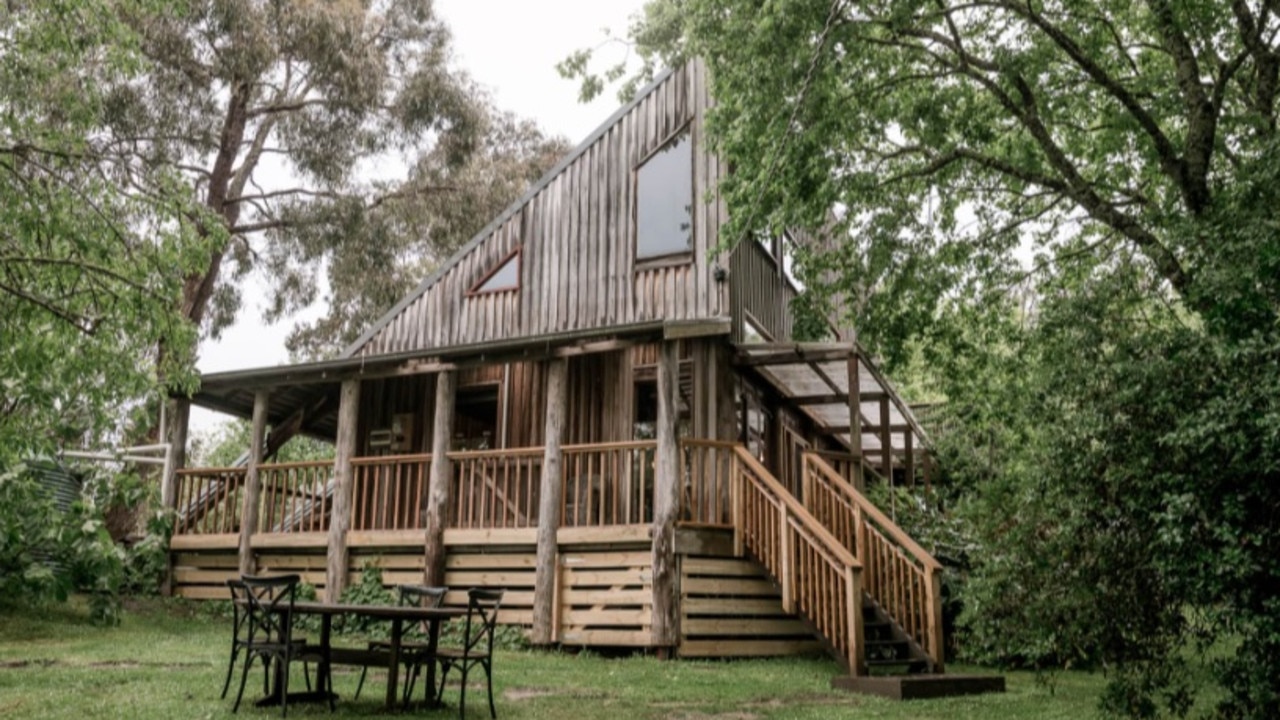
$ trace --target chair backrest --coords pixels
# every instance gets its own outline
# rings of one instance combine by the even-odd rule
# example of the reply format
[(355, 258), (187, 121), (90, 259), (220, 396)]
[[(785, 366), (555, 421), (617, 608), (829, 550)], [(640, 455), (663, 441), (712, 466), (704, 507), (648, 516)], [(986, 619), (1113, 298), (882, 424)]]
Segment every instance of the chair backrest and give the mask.
[(292, 575), (265, 577), (244, 575), (241, 580), (247, 592), (247, 608), (248, 640), (250, 644), (267, 642), (290, 643), (292, 638), (293, 611), (300, 575)]
[(441, 606), (445, 595), (449, 591), (447, 587), (404, 584), (398, 586), (399, 598), (399, 606), (417, 606), (433, 608)]
[(247, 641), (248, 619), (249, 590), (243, 581), (237, 578), (231, 578), (226, 581), (232, 603), (233, 617), (233, 642), (237, 643)]
[(500, 604), (505, 590), (497, 589), (473, 588), (468, 591), (468, 611), (464, 636), (464, 650), (466, 654), (485, 652), (492, 652), (495, 625)]

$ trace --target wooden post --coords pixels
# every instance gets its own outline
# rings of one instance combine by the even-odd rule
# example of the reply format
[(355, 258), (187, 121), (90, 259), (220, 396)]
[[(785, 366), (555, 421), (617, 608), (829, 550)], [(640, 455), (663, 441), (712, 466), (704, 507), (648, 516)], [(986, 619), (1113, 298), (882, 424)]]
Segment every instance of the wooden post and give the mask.
[(360, 386), (360, 380), (346, 380), (341, 383), (338, 423), (335, 452), (334, 487), (328, 535), (328, 550), (326, 570), (326, 597), (331, 602), (337, 602), (346, 586), (349, 569), (347, 534), (351, 526), (353, 477), (352, 460), (356, 452)]
[(533, 605), (532, 644), (545, 645), (555, 642), (555, 617), (558, 613), (555, 588), (559, 570), (557, 558), (557, 533), (563, 501), (563, 483), (561, 446), (564, 434), (567, 403), (567, 359), (551, 359), (547, 365), (547, 393), (544, 454), (541, 482), (537, 537), (537, 564)]
[(880, 400), (880, 412), (881, 424), (880, 431), (881, 453), (881, 474), (890, 487), (894, 486), (892, 474), (893, 460), (893, 453), (890, 414), (890, 402), (887, 395)]
[(915, 489), (915, 474), (916, 470), (914, 452), (914, 432), (909, 428), (903, 432), (905, 453), (904, 460), (904, 473), (909, 487)]
[[(178, 512), (182, 509), (177, 508), (177, 500), (179, 492), (177, 472), (185, 467), (190, 413), (190, 400), (186, 398), (175, 398), (172, 402), (167, 441), (170, 446), (165, 475), (162, 479), (161, 492), (163, 509)], [(167, 597), (172, 595), (173, 583), (173, 553), (166, 552), (166, 570), (161, 586), (161, 594)]]
[(865, 638), (863, 622), (862, 601), (861, 568), (849, 567), (846, 572), (846, 590), (848, 597), (848, 601), (846, 609), (848, 613), (849, 641), (849, 656), (848, 660), (850, 675), (856, 677), (868, 674), (865, 662)]
[(677, 341), (666, 341), (661, 346), (657, 371), (657, 404), (654, 518), (652, 533), (652, 633), (653, 645), (659, 648), (671, 648), (678, 644), (677, 570), (675, 548), (675, 526), (679, 502), (680, 468), (677, 433), (679, 380)]
[(426, 506), (423, 510), (423, 525), (425, 529), (424, 558), (424, 584), (431, 586), (444, 585), (446, 552), (444, 534), (452, 477), (451, 461), (448, 456), (452, 440), (456, 382), (456, 373), (452, 369), (438, 373), (437, 380), (429, 487), (425, 500)]
[(778, 508), (779, 514), (779, 582), (781, 586), (781, 600), (782, 608), (785, 613), (791, 614), (795, 612), (794, 603), (794, 570), (792, 538), (790, 533), (788, 508), (784, 502), (779, 502)]
[(941, 568), (935, 567), (929, 573), (927, 584), (927, 611), (928, 640), (934, 661), (932, 672), (940, 674), (945, 671), (945, 652), (943, 622)]
[(241, 518), (239, 549), (239, 570), (242, 575), (254, 573), (256, 569), (251, 544), (252, 537), (257, 528), (259, 517), (261, 490), (259, 467), (262, 461), (267, 420), (269, 393), (265, 389), (255, 392), (250, 441), (250, 449), (246, 473), (245, 490)]
[(861, 402), (859, 372), (859, 356), (856, 343), (847, 363), (848, 386), (849, 384), (848, 400), (850, 419), (850, 452), (860, 460), (863, 456), (861, 413), (860, 406)]

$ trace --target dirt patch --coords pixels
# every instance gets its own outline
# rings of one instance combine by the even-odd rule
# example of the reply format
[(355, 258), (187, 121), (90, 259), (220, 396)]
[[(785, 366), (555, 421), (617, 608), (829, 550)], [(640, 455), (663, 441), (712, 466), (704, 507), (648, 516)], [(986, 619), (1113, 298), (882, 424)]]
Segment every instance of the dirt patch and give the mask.
[(0, 669), (14, 669), (30, 667), (49, 667), (58, 663), (54, 660), (44, 659), (46, 660), (28, 660), (6, 661), (0, 662)]
[(750, 712), (716, 712), (716, 714), (710, 714), (710, 712), (677, 712), (677, 714), (667, 716), (667, 720), (759, 720), (760, 716)]
[(544, 688), (510, 688), (504, 691), (503, 696), (506, 700), (521, 701), (542, 697), (553, 696), (558, 694), (551, 690)]

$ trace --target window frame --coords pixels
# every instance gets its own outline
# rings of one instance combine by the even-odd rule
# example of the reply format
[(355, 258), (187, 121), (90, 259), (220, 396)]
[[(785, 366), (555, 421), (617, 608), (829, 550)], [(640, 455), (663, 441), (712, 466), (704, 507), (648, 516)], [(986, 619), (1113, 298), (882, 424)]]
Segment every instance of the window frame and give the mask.
[[(508, 292), (518, 291), (522, 287), (521, 276), (522, 254), (523, 246), (519, 246), (502, 257), (466, 291), (465, 296), (470, 297), (490, 295)], [(481, 289), (485, 284), (512, 261), (517, 262), (517, 269), (515, 285), (492, 289)]]
[[(697, 145), (693, 119), (691, 117), (662, 139), (655, 147), (632, 166), (631, 171), (632, 188), (630, 205), (631, 227), (630, 237), (634, 267), (637, 272), (665, 267), (692, 264), (696, 247), (697, 215), (693, 209), (697, 207), (696, 161)], [(641, 168), (663, 151), (682, 134), (688, 134), (690, 159), (688, 171), (690, 179), (691, 194), (690, 227), (689, 244), (688, 249), (641, 257), (639, 253), (639, 207), (640, 187), (639, 176)]]

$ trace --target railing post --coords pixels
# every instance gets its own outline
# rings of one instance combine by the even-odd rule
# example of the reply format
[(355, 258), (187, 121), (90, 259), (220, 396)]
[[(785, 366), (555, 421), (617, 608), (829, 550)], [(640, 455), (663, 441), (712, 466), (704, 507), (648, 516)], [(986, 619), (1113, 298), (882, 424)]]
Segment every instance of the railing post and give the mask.
[(745, 540), (743, 529), (745, 523), (743, 495), (745, 481), (737, 449), (732, 452), (730, 474), (730, 496), (732, 519), (734, 557), (741, 557), (745, 556)]
[(239, 570), (242, 575), (255, 573), (255, 564), (251, 544), (253, 534), (257, 531), (260, 508), (261, 486), (259, 470), (263, 455), (265, 430), (267, 421), (269, 393), (265, 389), (255, 392), (250, 441), (250, 448), (246, 474), (246, 484), (241, 515), (239, 550)]
[(780, 503), (778, 508), (779, 512), (779, 578), (782, 588), (782, 607), (785, 613), (794, 613), (794, 590), (793, 581), (794, 577), (792, 540), (789, 524), (789, 513), (785, 503)]
[(938, 673), (944, 672), (945, 662), (945, 654), (943, 626), (942, 589), (941, 568), (934, 567), (927, 575), (927, 604), (926, 608), (929, 644), (934, 663), (933, 672)]
[(848, 642), (848, 662), (850, 674), (856, 677), (866, 675), (865, 652), (865, 645), (862, 606), (861, 568), (849, 567), (846, 570), (846, 584), (849, 637)]
[(560, 571), (557, 556), (557, 531), (560, 525), (563, 490), (562, 455), (561, 447), (563, 440), (567, 402), (567, 359), (559, 358), (548, 361), (545, 425), (545, 443), (540, 492), (537, 538), (537, 563), (533, 604), (532, 644), (544, 645), (556, 642), (554, 617), (558, 614), (556, 584)]
[(349, 563), (347, 536), (351, 523), (353, 476), (352, 458), (355, 454), (360, 388), (360, 380), (346, 380), (341, 383), (340, 400), (334, 466), (334, 488), (328, 533), (328, 548), (326, 568), (326, 598), (332, 602), (337, 602), (345, 588), (348, 579)]

